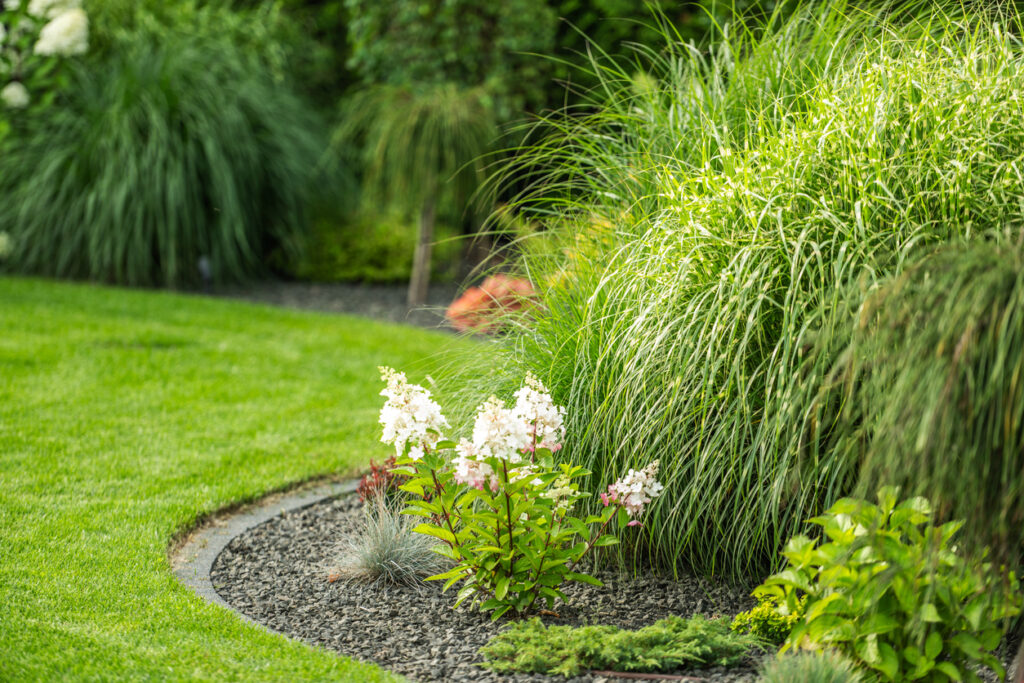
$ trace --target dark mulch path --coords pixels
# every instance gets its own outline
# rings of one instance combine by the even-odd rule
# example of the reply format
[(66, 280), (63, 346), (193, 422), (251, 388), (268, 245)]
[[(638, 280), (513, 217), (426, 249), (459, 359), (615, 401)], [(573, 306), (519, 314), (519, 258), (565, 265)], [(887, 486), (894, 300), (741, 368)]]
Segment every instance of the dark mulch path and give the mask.
[(366, 285), (342, 283), (305, 283), (274, 281), (267, 281), (240, 285), (216, 287), (209, 293), (214, 296), (237, 299), (291, 308), (357, 315), (377, 319), (435, 329), (450, 329), (444, 317), (444, 311), (460, 292), (456, 285), (431, 285), (426, 306), (410, 309), (406, 304), (406, 287), (402, 285)]
[[(230, 605), (273, 629), (356, 658), (369, 661), (419, 681), (552, 681), (565, 679), (522, 675), (497, 676), (479, 668), (477, 650), (502, 627), (491, 623), (488, 616), (467, 608), (451, 610), (455, 590), (443, 595), (438, 584), (426, 584), (422, 588), (376, 587), (358, 583), (328, 582), (330, 570), (345, 539), (357, 526), (362, 510), (353, 496), (331, 499), (273, 519), (235, 538), (215, 561), (211, 578), (216, 589)], [(570, 624), (601, 623), (636, 629), (672, 614), (733, 615), (753, 604), (746, 591), (687, 577), (677, 582), (654, 577), (633, 578), (602, 574), (603, 589), (574, 584), (568, 591), (572, 603), (556, 607), (561, 618), (545, 617), (546, 622)], [(676, 672), (715, 681), (754, 681), (755, 660), (733, 670), (696, 670)], [(570, 681), (597, 681), (609, 679), (589, 674)]]

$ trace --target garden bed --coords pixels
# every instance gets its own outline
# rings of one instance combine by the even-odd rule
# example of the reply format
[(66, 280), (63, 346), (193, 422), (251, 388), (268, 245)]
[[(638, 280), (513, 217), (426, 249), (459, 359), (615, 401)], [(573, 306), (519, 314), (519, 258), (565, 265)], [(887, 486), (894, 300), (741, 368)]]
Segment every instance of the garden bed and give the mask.
[[(500, 681), (562, 680), (540, 675), (494, 675), (479, 667), (478, 649), (503, 627), (469, 607), (451, 610), (455, 590), (443, 595), (437, 583), (413, 588), (328, 580), (346, 539), (356, 531), (363, 511), (354, 495), (326, 499), (308, 507), (278, 516), (245, 532), (230, 542), (214, 562), (211, 577), (217, 592), (236, 609), (272, 629), (400, 673), (418, 681)], [(747, 590), (684, 576), (677, 581), (650, 576), (636, 578), (605, 573), (599, 575), (606, 585), (602, 588), (574, 584), (567, 589), (571, 604), (556, 606), (557, 616), (542, 617), (550, 624), (607, 624), (636, 629), (671, 615), (731, 616), (753, 605)], [(738, 668), (678, 671), (673, 673), (714, 681), (754, 681), (757, 662), (753, 657)], [(590, 674), (568, 680), (579, 681), (615, 680), (602, 675)]]

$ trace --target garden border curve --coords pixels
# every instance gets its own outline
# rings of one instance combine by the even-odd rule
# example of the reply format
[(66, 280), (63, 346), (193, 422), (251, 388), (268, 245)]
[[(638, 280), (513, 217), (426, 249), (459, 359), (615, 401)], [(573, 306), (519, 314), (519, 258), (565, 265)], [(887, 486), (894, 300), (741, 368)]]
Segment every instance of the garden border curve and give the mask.
[(358, 482), (354, 479), (337, 482), (331, 482), (311, 487), (303, 487), (293, 491), (267, 495), (240, 509), (216, 514), (189, 533), (177, 547), (172, 547), (169, 553), (172, 573), (181, 583), (207, 602), (226, 608), (244, 620), (261, 628), (272, 631), (268, 627), (236, 609), (221, 597), (212, 583), (211, 573), (214, 562), (223, 549), (237, 536), (281, 514), (311, 506), (327, 498), (355, 492)]

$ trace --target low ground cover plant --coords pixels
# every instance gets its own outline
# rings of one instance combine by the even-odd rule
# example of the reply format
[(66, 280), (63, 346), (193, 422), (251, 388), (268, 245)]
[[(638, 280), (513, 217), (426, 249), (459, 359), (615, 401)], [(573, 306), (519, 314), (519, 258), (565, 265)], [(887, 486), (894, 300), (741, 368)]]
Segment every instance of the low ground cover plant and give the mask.
[(381, 413), (382, 441), (395, 446), (398, 457), (396, 472), (409, 478), (400, 488), (411, 496), (405, 513), (428, 519), (414, 529), (443, 543), (437, 550), (455, 563), (454, 568), (429, 578), (445, 581), (445, 589), (461, 582), (455, 606), (469, 599), (497, 619), (512, 609), (517, 614), (529, 613), (540, 601), (550, 609), (556, 600), (567, 600), (559, 587), (568, 580), (600, 585), (600, 581), (580, 571), (580, 564), (592, 549), (617, 544), (617, 538), (606, 530), (637, 526), (644, 509), (664, 488), (657, 480), (657, 460), (641, 470), (631, 470), (600, 495), (605, 508), (598, 514), (577, 518), (571, 512), (581, 496), (577, 481), (588, 473), (579, 466), (555, 463), (552, 454), (562, 448), (564, 410), (553, 403), (544, 385), (528, 375), (511, 408), (493, 396), (479, 408), (471, 440), (444, 441), (442, 432), (449, 424), (428, 390), (408, 382), (405, 375), (389, 368), (380, 368), (387, 386), (381, 393), (387, 399)]
[(789, 541), (784, 552), (789, 566), (766, 580), (755, 592), (784, 602), (791, 613), (800, 609), (800, 601), (807, 600), (782, 649), (833, 648), (885, 681), (980, 681), (973, 667), (981, 664), (1005, 678), (1003, 667), (991, 653), (999, 644), (1009, 619), (1020, 613), (1022, 599), (1016, 575), (989, 564), (969, 561), (960, 554), (954, 541), (962, 523), (932, 524), (933, 512), (926, 498), (917, 497), (900, 502), (895, 486), (880, 490), (877, 505), (856, 499), (840, 499), (824, 514), (811, 520), (825, 534), (820, 543), (800, 534)]
[(753, 608), (735, 616), (730, 626), (732, 630), (752, 635), (767, 643), (780, 646), (785, 642), (795, 624), (802, 618), (806, 604), (806, 597), (799, 599), (794, 610), (790, 610), (788, 604), (776, 596), (763, 594), (758, 597), (758, 604)]
[(538, 618), (512, 623), (501, 633), (493, 637), (481, 651), (486, 660), (483, 666), (497, 672), (541, 673), (550, 675), (575, 676), (588, 670), (608, 670), (624, 672), (664, 672), (686, 667), (701, 668), (735, 666), (759, 646), (756, 638), (731, 631), (726, 619), (707, 619), (697, 616), (687, 619), (673, 616), (637, 630), (626, 630), (611, 626), (546, 626)]

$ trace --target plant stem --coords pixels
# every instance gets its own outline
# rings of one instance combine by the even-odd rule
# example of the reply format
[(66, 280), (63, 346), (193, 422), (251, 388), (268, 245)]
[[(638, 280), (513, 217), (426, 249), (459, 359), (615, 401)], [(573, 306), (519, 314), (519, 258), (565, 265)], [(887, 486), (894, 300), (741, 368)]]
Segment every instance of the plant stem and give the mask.
[(454, 550), (458, 544), (457, 543), (457, 537), (452, 524), (449, 513), (444, 504), (442, 495), (443, 491), (443, 488), (438, 479), (435, 471), (431, 468), (431, 475), (435, 485), (435, 491), (437, 491), (438, 500), (440, 504), (444, 519), (455, 541), (447, 543)]
[(507, 468), (507, 462), (503, 460), (503, 472), (505, 480), (505, 488), (504, 493), (506, 501), (507, 519), (508, 523), (509, 549), (510, 553), (508, 574), (511, 582), (513, 574), (514, 557), (513, 536), (510, 496), (508, 492), (509, 478)]
[(588, 541), (588, 545), (580, 556), (574, 560), (567, 570), (571, 572), (588, 552), (592, 549), (593, 545), (602, 535), (606, 527), (610, 523), (611, 519), (615, 517), (617, 513), (613, 513), (603, 524), (596, 535)]

